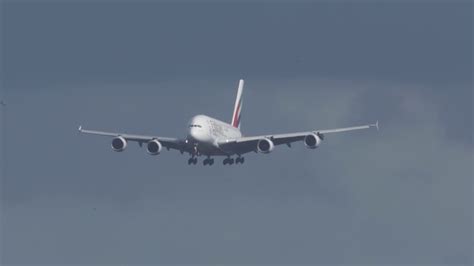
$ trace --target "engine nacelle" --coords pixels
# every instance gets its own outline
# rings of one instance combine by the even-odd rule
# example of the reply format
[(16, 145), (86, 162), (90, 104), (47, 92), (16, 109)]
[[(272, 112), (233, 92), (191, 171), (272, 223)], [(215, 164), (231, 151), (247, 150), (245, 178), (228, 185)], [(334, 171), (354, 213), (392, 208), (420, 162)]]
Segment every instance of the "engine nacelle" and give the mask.
[(318, 147), (321, 143), (323, 138), (322, 134), (318, 133), (312, 133), (304, 137), (304, 143), (307, 148), (314, 149)]
[(156, 139), (149, 141), (147, 144), (147, 152), (151, 155), (157, 155), (161, 152), (162, 146), (162, 144), (157, 140)]
[(270, 153), (274, 148), (274, 144), (271, 140), (267, 138), (262, 138), (264, 139), (260, 139), (257, 143), (257, 151), (261, 153)]
[(127, 142), (126, 139), (121, 136), (120, 136), (113, 138), (111, 146), (114, 151), (119, 152), (123, 151), (127, 146)]

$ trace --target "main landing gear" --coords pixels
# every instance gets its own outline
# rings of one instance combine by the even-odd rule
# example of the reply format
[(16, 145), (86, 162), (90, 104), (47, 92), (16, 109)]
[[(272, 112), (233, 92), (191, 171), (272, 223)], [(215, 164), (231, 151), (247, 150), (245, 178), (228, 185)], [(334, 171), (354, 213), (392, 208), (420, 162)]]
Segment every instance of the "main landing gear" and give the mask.
[(234, 159), (229, 157), (230, 158), (227, 158), (223, 160), (223, 164), (225, 165), (229, 164), (230, 165), (234, 164), (234, 161), (235, 161), (236, 164), (243, 164), (245, 161), (244, 157), (238, 157), (234, 160)]
[[(234, 163), (237, 164), (243, 164), (245, 161), (244, 157), (238, 157), (234, 159), (229, 157), (223, 160), (223, 162), (224, 165), (233, 165)], [(203, 160), (203, 164), (204, 166), (208, 165), (210, 166), (214, 164), (214, 159), (209, 157)], [(197, 157), (192, 157), (188, 159), (188, 165), (196, 165), (198, 161)]]
[(234, 163), (234, 159), (232, 158), (227, 158), (223, 160), (223, 164), (226, 165), (228, 164), (231, 165)]
[[(213, 165), (214, 163), (214, 159), (211, 158), (207, 158), (203, 160), (203, 165)], [(188, 159), (188, 165), (196, 165), (198, 161), (198, 159), (196, 157), (192, 157)]]
[(214, 159), (210, 158), (208, 158), (203, 161), (203, 165), (213, 165), (214, 163)]
[(238, 163), (243, 164), (245, 162), (245, 158), (243, 157), (237, 157), (235, 160), (236, 164), (240, 164)]
[(191, 157), (193, 158), (189, 158), (188, 161), (188, 165), (194, 164), (195, 166), (197, 163), (197, 158), (195, 157)]

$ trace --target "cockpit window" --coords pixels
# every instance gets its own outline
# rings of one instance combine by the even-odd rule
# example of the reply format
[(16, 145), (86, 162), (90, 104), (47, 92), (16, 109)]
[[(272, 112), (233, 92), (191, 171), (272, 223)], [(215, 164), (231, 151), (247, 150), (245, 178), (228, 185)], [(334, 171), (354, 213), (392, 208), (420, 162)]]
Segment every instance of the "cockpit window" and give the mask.
[(195, 124), (192, 124), (188, 126), (191, 127), (195, 127), (202, 128), (202, 126), (200, 125)]

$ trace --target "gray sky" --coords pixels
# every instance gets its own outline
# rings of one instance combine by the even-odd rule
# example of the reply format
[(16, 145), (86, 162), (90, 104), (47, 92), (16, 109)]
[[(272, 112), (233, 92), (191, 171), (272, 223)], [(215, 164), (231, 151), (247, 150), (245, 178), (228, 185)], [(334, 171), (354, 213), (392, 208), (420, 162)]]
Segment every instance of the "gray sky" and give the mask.
[[(229, 264), (294, 263), (323, 264), (473, 264), (472, 152), (472, 6), (471, 2), (359, 3), (202, 4), (145, 2), (139, 3), (38, 3), (3, 1), (1, 7), (1, 96), (9, 105), (2, 109), (2, 144), (1, 215), (1, 264), (116, 264), (225, 263)], [(354, 125), (379, 120), (382, 130), (329, 135), (319, 150), (308, 150), (301, 145), (278, 147), (271, 155), (248, 155), (244, 166), (223, 167), (219, 161), (214, 167), (187, 166), (187, 157), (171, 151), (154, 158), (133, 144), (123, 153), (111, 152), (109, 138), (78, 135), (78, 124), (90, 128), (183, 137), (189, 117), (201, 113), (230, 121), (237, 81), (246, 78), (242, 124), (243, 134), (277, 133)]]

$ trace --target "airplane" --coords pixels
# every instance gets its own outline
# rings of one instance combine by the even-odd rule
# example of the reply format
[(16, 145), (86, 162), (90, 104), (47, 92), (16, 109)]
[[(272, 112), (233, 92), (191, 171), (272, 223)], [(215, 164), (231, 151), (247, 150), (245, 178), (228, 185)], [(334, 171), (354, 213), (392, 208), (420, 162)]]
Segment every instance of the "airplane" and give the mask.
[(82, 133), (112, 137), (111, 147), (114, 151), (119, 152), (124, 151), (127, 147), (128, 142), (137, 142), (141, 148), (145, 143), (147, 153), (151, 155), (159, 155), (162, 151), (163, 147), (168, 150), (173, 149), (178, 151), (182, 154), (187, 153), (191, 156), (188, 160), (188, 165), (196, 165), (198, 161), (197, 157), (202, 156), (206, 157), (203, 161), (203, 165), (213, 165), (214, 161), (213, 156), (222, 156), (227, 157), (221, 162), (225, 165), (244, 164), (245, 158), (241, 155), (252, 152), (267, 154), (273, 151), (275, 146), (286, 144), (289, 148), (293, 142), (302, 141), (307, 148), (312, 149), (318, 148), (324, 139), (325, 134), (373, 128), (379, 129), (378, 121), (372, 124), (342, 128), (319, 130), (282, 134), (272, 134), (256, 136), (244, 136), (240, 129), (241, 124), (242, 96), (244, 85), (244, 80), (240, 79), (237, 90), (237, 94), (232, 117), (230, 124), (202, 114), (192, 117), (188, 124), (188, 130), (187, 135), (184, 139), (157, 136), (153, 135), (139, 135), (123, 133), (108, 132), (84, 129), (80, 125), (78, 130)]

